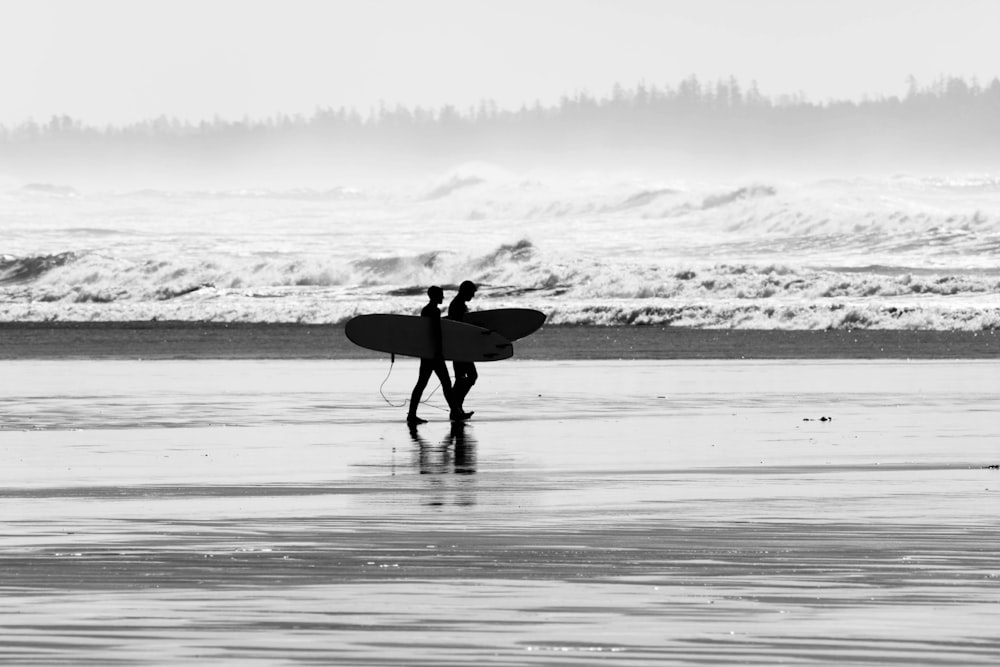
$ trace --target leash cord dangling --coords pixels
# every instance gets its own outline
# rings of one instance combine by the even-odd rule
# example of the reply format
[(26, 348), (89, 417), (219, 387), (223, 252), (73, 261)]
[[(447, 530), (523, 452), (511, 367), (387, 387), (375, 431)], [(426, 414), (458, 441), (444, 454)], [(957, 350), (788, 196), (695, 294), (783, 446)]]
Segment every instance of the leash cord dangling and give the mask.
[[(395, 354), (393, 353), (390, 358), (390, 367), (386, 376), (380, 385), (379, 392), (386, 404), (394, 408), (399, 408), (405, 406), (409, 400), (405, 400), (398, 404), (392, 403), (385, 394), (383, 390), (384, 386), (391, 375), (394, 366)], [(427, 403), (437, 390), (441, 388), (440, 382), (420, 403), (442, 411), (448, 411), (438, 406)]]
[(401, 403), (397, 404), (392, 403), (386, 396), (384, 393), (383, 388), (391, 375), (394, 364), (395, 356), (394, 352), (391, 356), (389, 370), (385, 378), (380, 385), (379, 390), (380, 394), (385, 402), (391, 407), (397, 408), (402, 407), (407, 404), (405, 400)]

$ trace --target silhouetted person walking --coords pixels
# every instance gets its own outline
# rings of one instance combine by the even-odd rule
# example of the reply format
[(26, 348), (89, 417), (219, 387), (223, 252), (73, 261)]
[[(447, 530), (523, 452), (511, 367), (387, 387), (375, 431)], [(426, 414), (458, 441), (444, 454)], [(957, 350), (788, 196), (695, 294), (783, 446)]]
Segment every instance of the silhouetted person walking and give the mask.
[(441, 314), (438, 307), (444, 300), (443, 290), (437, 286), (431, 286), (427, 291), (429, 302), (421, 311), (421, 316), (431, 319), (431, 331), (435, 355), (431, 358), (421, 358), (418, 379), (411, 395), (406, 423), (413, 425), (427, 422), (416, 415), (422, 394), (432, 373), (436, 373), (440, 381), (445, 399), (448, 403), (452, 419), (460, 418), (461, 412), (455, 410), (452, 384), (444, 358), (442, 347)]
[[(467, 362), (455, 361), (453, 364), (455, 379), (453, 402), (453, 412), (461, 413), (467, 418), (472, 416), (472, 412), (465, 413), (463, 406), (465, 398), (477, 380), (478, 375), (474, 362)], [(453, 320), (460, 321), (465, 321), (465, 316), (469, 311), (467, 303), (474, 297), (477, 290), (476, 284), (466, 279), (459, 287), (458, 294), (451, 302), (448, 309), (448, 317)]]

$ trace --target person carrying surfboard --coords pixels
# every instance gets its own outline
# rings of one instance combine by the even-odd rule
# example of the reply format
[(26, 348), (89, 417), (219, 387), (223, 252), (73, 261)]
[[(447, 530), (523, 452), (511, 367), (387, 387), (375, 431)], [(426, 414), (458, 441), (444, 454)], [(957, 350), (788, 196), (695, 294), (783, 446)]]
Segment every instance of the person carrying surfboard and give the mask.
[[(453, 361), (453, 366), (455, 377), (453, 396), (453, 411), (463, 415), (467, 418), (472, 416), (473, 412), (464, 413), (463, 403), (465, 398), (477, 380), (478, 374), (474, 362)], [(466, 280), (460, 284), (457, 296), (451, 302), (448, 309), (448, 319), (464, 322), (469, 309), (467, 303), (474, 297), (478, 286), (472, 281)]]
[(443, 393), (451, 412), (451, 419), (464, 419), (463, 413), (455, 408), (453, 387), (444, 358), (442, 347), (441, 318), (439, 306), (444, 300), (443, 290), (438, 286), (430, 286), (427, 291), (429, 302), (421, 311), (421, 316), (430, 318), (435, 350), (434, 358), (421, 358), (418, 379), (411, 395), (406, 423), (413, 425), (427, 422), (417, 416), (417, 409), (423, 392), (432, 373), (437, 374), (441, 384)]

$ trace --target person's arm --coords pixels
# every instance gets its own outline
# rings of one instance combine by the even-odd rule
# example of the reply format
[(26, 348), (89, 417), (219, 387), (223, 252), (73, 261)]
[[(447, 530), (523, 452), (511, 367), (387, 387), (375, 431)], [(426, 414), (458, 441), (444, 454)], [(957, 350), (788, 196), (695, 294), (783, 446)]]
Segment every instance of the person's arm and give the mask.
[(434, 349), (434, 359), (443, 359), (443, 340), (440, 312), (435, 309), (434, 313), (430, 315), (431, 323), (431, 332)]

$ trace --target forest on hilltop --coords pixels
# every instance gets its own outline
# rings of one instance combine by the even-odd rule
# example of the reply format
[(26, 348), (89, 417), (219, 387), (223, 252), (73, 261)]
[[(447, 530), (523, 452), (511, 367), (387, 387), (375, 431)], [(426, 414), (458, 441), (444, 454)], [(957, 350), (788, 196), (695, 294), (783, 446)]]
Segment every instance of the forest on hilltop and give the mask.
[(127, 125), (94, 127), (64, 115), (0, 128), (0, 170), (15, 174), (99, 163), (104, 169), (209, 166), (266, 161), (275, 166), (321, 169), (340, 166), (437, 165), (478, 159), (513, 166), (540, 164), (654, 165), (693, 162), (745, 165), (792, 164), (805, 158), (822, 163), (873, 163), (890, 169), (933, 165), (1000, 168), (1000, 79), (985, 84), (949, 76), (922, 87), (911, 77), (907, 94), (851, 101), (812, 102), (801, 95), (763, 96), (754, 82), (745, 88), (734, 78), (707, 84), (692, 76), (673, 86), (638, 85), (628, 88), (618, 85), (603, 97), (584, 92), (564, 96), (557, 104), (504, 109), (489, 101), (464, 110), (449, 105), (437, 109), (383, 106), (362, 113), (352, 108), (318, 108), (310, 115), (281, 115), (260, 119), (216, 119), (193, 122), (164, 116)]

